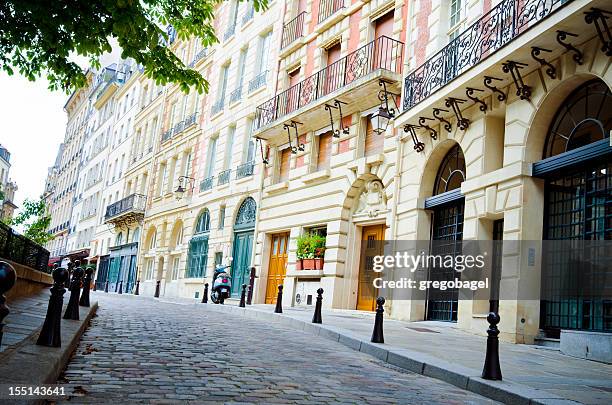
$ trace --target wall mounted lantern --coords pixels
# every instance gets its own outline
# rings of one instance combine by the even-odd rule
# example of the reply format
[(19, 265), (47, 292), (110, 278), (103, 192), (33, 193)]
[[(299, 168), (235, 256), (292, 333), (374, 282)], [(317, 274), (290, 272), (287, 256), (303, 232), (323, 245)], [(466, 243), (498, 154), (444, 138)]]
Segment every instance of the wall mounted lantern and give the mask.
[[(185, 176), (181, 176), (178, 178), (179, 184), (175, 192), (175, 196), (177, 200), (181, 200), (183, 196), (186, 191), (186, 187), (188, 184), (192, 192), (195, 186), (195, 179), (191, 177)], [(185, 183), (184, 185), (182, 184)]]

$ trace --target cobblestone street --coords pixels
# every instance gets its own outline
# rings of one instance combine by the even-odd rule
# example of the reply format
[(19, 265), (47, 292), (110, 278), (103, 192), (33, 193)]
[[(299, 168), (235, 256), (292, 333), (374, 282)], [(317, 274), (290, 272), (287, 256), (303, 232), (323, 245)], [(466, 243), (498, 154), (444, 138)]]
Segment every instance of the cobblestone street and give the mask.
[(216, 403), (271, 403), (322, 404), (348, 403), (389, 404), (393, 403), (414, 404), (452, 403), (457, 404), (479, 404), (493, 402), (485, 398), (440, 381), (389, 366), (371, 357), (325, 339), (300, 333), (280, 326), (215, 312), (204, 311), (196, 306), (167, 303), (129, 296), (94, 294), (100, 307), (60, 382), (66, 386), (67, 400), (63, 403)]

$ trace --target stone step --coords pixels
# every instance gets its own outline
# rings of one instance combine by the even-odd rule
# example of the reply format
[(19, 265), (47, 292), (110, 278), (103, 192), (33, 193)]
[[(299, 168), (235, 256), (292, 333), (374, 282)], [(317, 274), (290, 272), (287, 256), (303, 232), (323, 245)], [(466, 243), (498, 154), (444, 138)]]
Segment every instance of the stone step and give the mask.
[(560, 339), (549, 338), (541, 337), (540, 337), (535, 339), (534, 343), (535, 345), (558, 350), (560, 349)]

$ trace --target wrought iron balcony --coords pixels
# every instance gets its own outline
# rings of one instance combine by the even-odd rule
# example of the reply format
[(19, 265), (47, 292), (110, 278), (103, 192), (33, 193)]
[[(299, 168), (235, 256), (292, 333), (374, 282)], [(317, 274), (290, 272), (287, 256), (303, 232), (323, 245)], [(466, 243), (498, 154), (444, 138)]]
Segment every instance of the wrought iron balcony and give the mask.
[(200, 192), (201, 192), (212, 189), (213, 185), (214, 176), (210, 176), (210, 177), (203, 179), (200, 184)]
[(224, 41), (226, 41), (235, 34), (235, 25), (233, 25), (229, 27), (228, 28), (225, 32), (223, 38)]
[(196, 123), (197, 111), (188, 116), (183, 120), (179, 122), (175, 125), (169, 129), (162, 133), (162, 143), (168, 140), (174, 136), (182, 132)]
[(252, 176), (254, 172), (254, 166), (255, 166), (253, 161), (252, 161), (244, 163), (238, 166), (236, 170), (236, 179), (240, 179), (245, 177)]
[(321, 23), (332, 15), (337, 11), (344, 8), (344, 0), (322, 0), (319, 4), (318, 23)]
[(229, 169), (221, 172), (218, 176), (218, 180), (217, 185), (223, 185), (229, 183), (230, 179), (231, 171), (231, 169)]
[(230, 93), (230, 104), (231, 104), (241, 99), (242, 97), (242, 85), (238, 85), (240, 86), (234, 90)]
[(213, 104), (211, 108), (211, 115), (214, 115), (218, 113), (224, 109), (224, 96), (223, 96)]
[(136, 222), (142, 219), (144, 215), (146, 204), (146, 196), (141, 194), (132, 194), (106, 207), (105, 219), (105, 223), (123, 223), (127, 224)]
[(250, 93), (258, 89), (266, 84), (267, 76), (268, 71), (267, 70), (260, 73), (251, 80), (249, 82), (249, 93)]
[(404, 43), (385, 36), (382, 36), (365, 45), (305, 79), (299, 83), (280, 93), (257, 107), (255, 121), (255, 129), (259, 129), (281, 119), (288, 114), (340, 89), (373, 72), (380, 69), (396, 73), (401, 73), (403, 60), (402, 55)]
[(305, 11), (299, 14), (289, 22), (283, 26), (282, 40), (281, 45), (281, 49), (286, 47), (293, 42), (299, 38), (303, 36), (304, 28), (304, 20), (306, 13)]
[(574, 0), (504, 0), (484, 15), (428, 60), (409, 74), (405, 79), (405, 88), (403, 110), (409, 110), (471, 68), (476, 65), (555, 12), (565, 4), (569, 3)]
[(207, 48), (204, 48), (198, 52), (195, 56), (191, 63), (190, 62), (189, 67), (193, 67), (199, 60), (207, 56), (208, 50)]
[(244, 14), (242, 18), (242, 24), (243, 26), (248, 22), (253, 19), (254, 13), (254, 8), (252, 4), (251, 2), (247, 3), (247, 7), (248, 7)]

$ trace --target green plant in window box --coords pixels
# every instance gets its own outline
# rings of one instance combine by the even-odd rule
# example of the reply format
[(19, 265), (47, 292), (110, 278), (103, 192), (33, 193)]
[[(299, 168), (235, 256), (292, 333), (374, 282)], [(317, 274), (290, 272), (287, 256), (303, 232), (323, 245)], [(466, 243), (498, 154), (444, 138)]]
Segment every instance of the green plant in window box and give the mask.
[(299, 236), (297, 240), (297, 250), (296, 254), (297, 258), (296, 266), (296, 270), (312, 270), (314, 269), (319, 270), (323, 268), (323, 261), (325, 250), (326, 237), (316, 234), (307, 233)]

